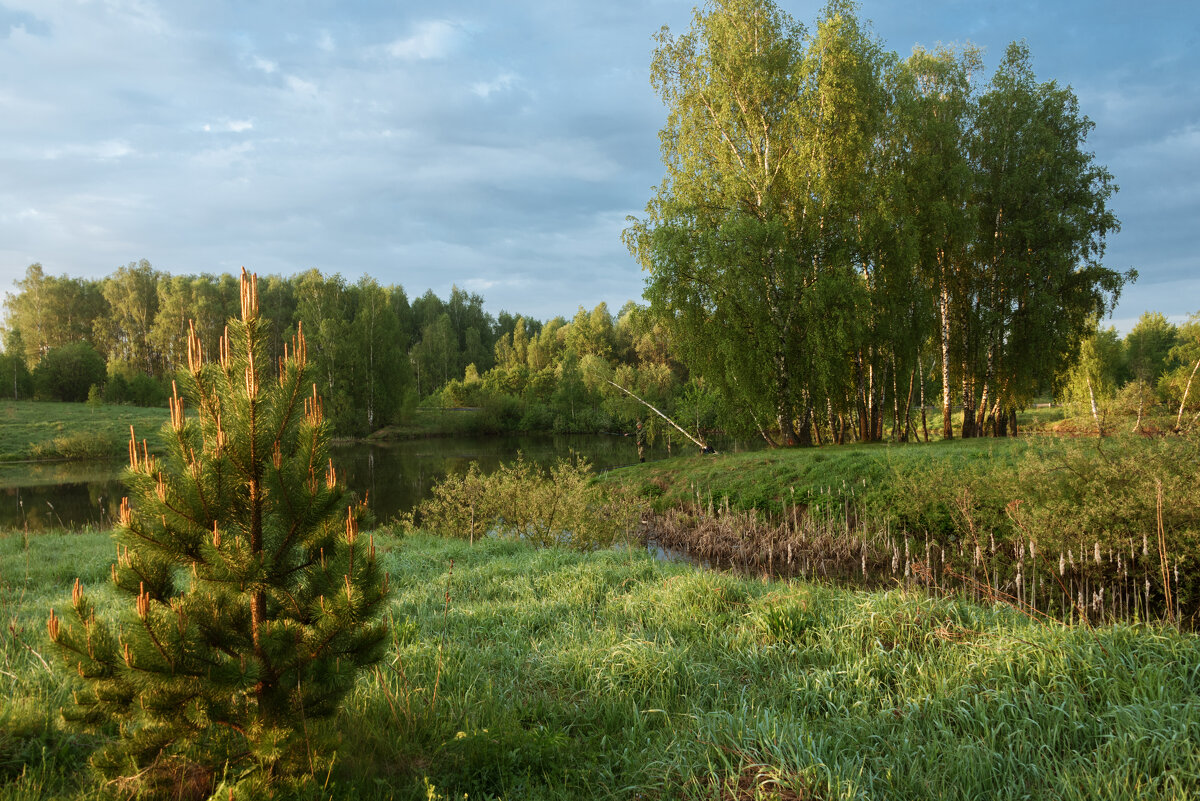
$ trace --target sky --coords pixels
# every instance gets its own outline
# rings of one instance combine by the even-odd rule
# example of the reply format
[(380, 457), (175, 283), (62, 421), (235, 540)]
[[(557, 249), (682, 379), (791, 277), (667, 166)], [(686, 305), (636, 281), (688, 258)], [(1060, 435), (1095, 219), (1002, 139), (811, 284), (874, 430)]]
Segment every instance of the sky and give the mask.
[[(0, 293), (36, 261), (50, 274), (98, 278), (140, 258), (173, 275), (249, 271), (287, 275), (309, 269), (402, 285), (411, 298), (431, 289), (445, 298), (452, 285), (483, 295), (489, 312), (505, 310), (544, 319), (605, 301), (612, 310), (641, 297), (646, 277), (619, 239), (628, 215), (640, 215), (663, 172), (657, 137), (667, 114), (647, 79), (653, 36), (664, 24), (681, 34), (690, 24), (694, 0), (321, 1), (0, 0)], [(994, 70), (1009, 41), (1026, 40), (1038, 78), (1071, 86), (1095, 127), (1086, 144), (1121, 186), (1112, 203), (1123, 229), (1108, 239), (1106, 266), (1141, 275), (1124, 293), (1110, 323), (1125, 333), (1147, 309), (1181, 322), (1200, 307), (1200, 58), (1200, 4), (1162, 0), (1003, 0), (862, 0), (860, 10), (886, 48), (906, 56), (914, 46), (972, 43), (984, 47), (985, 76)], [(823, 2), (779, 2), (792, 17), (812, 28)]]

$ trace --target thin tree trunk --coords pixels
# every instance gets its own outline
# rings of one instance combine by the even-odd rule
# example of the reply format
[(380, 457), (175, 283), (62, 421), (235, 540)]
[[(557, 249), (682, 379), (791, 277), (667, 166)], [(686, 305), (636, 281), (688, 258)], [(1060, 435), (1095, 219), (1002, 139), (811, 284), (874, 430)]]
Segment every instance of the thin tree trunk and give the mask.
[(1177, 432), (1180, 430), (1183, 413), (1190, 390), (1190, 388), (1198, 370), (1200, 370), (1200, 359), (1199, 357), (1191, 373), (1188, 381), (1179, 407), (1175, 429)]
[[(691, 435), (656, 407), (646, 401), (630, 391), (610, 380), (605, 379), (606, 382), (623, 392), (652, 410), (691, 441), (700, 447), (702, 451), (707, 452), (709, 447), (703, 440)], [(763, 431), (765, 440), (772, 444), (770, 439)]]
[(942, 387), (943, 439), (948, 440), (953, 439), (953, 425), (951, 415), (951, 380), (949, 363), (950, 353), (949, 289), (946, 285), (946, 270), (943, 263), (942, 274), (942, 283), (939, 300), (941, 323), (942, 379)]
[(1104, 431), (1099, 417), (1097, 404), (1090, 376), (1086, 376), (1086, 380), (1089, 396), (1091, 412), (1098, 431), (1098, 436), (1104, 438)]
[(918, 351), (917, 360), (917, 372), (921, 379), (920, 383), (920, 395), (919, 395), (921, 411), (921, 424), (925, 443), (929, 443), (929, 433), (927, 421), (927, 416), (924, 375), (920, 353)]

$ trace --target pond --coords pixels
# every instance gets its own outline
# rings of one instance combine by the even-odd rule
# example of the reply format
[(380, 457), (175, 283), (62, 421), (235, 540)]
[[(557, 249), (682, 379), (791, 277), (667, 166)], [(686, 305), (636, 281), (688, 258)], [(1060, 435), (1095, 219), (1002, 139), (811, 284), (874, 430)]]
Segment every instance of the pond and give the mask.
[[(520, 451), (530, 461), (545, 465), (576, 452), (590, 461), (597, 472), (637, 462), (634, 438), (612, 435), (514, 435), (483, 437), (442, 437), (373, 444), (339, 444), (330, 449), (340, 480), (359, 495), (367, 497), (378, 522), (383, 523), (414, 506), (429, 493), (433, 485), (449, 472), (465, 472), (471, 461), (477, 461), (484, 472), (492, 472), (503, 462), (512, 462)], [(111, 527), (126, 491), (120, 477), (124, 462), (63, 462), (59, 463), (25, 463), (0, 465), (0, 530), (99, 527)], [(650, 448), (647, 459), (665, 458), (668, 454), (665, 448)]]

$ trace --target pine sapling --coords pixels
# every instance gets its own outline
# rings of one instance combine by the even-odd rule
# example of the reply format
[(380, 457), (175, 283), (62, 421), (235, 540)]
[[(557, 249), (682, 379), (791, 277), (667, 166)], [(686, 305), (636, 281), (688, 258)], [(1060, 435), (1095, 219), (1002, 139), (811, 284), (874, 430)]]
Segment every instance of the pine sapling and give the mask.
[(375, 558), (374, 540), (358, 533), (367, 509), (347, 502), (328, 455), (329, 430), (316, 389), (307, 378), (306, 348), (302, 327), (276, 365), (266, 355), (267, 323), (258, 313), (256, 279), (242, 272), (240, 320), (231, 320), (220, 340), (217, 362), (208, 361), (193, 328), (188, 335), (188, 367), (179, 371), (162, 435), (167, 454), (160, 460), (131, 434), (126, 479), (131, 495), (121, 502), (111, 580), (126, 609), (117, 624), (101, 618), (76, 580), (70, 612), (60, 619), (52, 610), (48, 630), (69, 670), (82, 679), (66, 718), (116, 735), (92, 761), (136, 791), (210, 791), (219, 780), (269, 782), (275, 777), (312, 775), (330, 755), (321, 746), (323, 732), (361, 670), (380, 659), (387, 631), (379, 616), (389, 589)]

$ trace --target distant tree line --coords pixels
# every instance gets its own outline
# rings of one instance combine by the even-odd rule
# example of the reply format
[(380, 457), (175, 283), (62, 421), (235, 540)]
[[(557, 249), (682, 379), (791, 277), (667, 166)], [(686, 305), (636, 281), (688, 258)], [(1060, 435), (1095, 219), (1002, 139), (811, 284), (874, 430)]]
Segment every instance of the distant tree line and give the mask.
[[(268, 355), (277, 361), (301, 320), (326, 407), (339, 435), (363, 435), (403, 420), (419, 407), (473, 407), (482, 413), (471, 418), (479, 431), (628, 432), (641, 419), (653, 440), (673, 441), (670, 426), (616, 386), (631, 391), (692, 431), (753, 432), (737, 396), (723, 396), (712, 380), (691, 373), (679, 357), (670, 321), (650, 308), (629, 301), (614, 315), (605, 303), (546, 321), (502, 311), (496, 317), (484, 311), (482, 297), (454, 288), (445, 301), (429, 291), (410, 302), (404, 290), (367, 277), (353, 283), (312, 270), (290, 278), (268, 277), (259, 282), (262, 314), (273, 322)], [(207, 353), (214, 353), (226, 320), (238, 313), (237, 279), (230, 275), (169, 276), (141, 260), (98, 280), (46, 275), (40, 264), (31, 265), (5, 301), (4, 353), (0, 354), (0, 396), (75, 401), (92, 400), (165, 407), (174, 370), (186, 361), (186, 337), (191, 323)], [(1144, 415), (1165, 406), (1181, 415), (1200, 412), (1200, 313), (1178, 327), (1157, 312), (1147, 313), (1124, 339), (1113, 328), (1097, 329), (1083, 341), (1079, 359), (1067, 362), (1043, 389), (1088, 415)], [(912, 399), (933, 396), (942, 380), (936, 357), (929, 357), (913, 377)], [(906, 428), (901, 407), (901, 425), (890, 427), (895, 437)], [(860, 431), (852, 428), (845, 436), (858, 440)]]
[[(258, 283), (262, 315), (272, 322), (267, 354), (277, 362), (298, 326), (303, 324), (312, 368), (337, 433), (360, 436), (400, 421), (420, 405), (482, 408), (479, 424), (489, 431), (514, 430), (588, 432), (630, 428), (647, 410), (607, 382), (614, 381), (670, 411), (685, 408), (694, 427), (717, 425), (715, 401), (698, 386), (688, 386), (686, 370), (675, 360), (663, 326), (652, 320), (647, 309), (630, 302), (614, 316), (605, 304), (544, 322), (502, 311), (497, 317), (484, 311), (482, 297), (454, 288), (445, 300), (430, 291), (410, 301), (402, 286), (383, 286), (368, 276), (354, 283), (313, 270), (290, 277), (269, 276)], [(190, 325), (207, 353), (215, 353), (227, 319), (238, 316), (238, 280), (230, 275), (169, 275), (144, 260), (123, 266), (101, 280), (48, 275), (40, 264), (31, 264), (5, 300), (4, 354), (0, 358), (0, 386), (5, 397), (82, 401), (90, 398), (149, 406), (166, 405), (172, 374), (185, 363)], [(647, 421), (656, 434), (660, 423)]]
[[(232, 275), (168, 275), (144, 260), (126, 265), (100, 280), (47, 275), (40, 264), (33, 264), (6, 299), (5, 355), (2, 364), (3, 386), (11, 385), (11, 396), (79, 401), (98, 393), (106, 401), (165, 406), (170, 376), (185, 362), (189, 326), (193, 326), (205, 352), (215, 353), (227, 320), (238, 315), (238, 282)], [(273, 361), (281, 356), (301, 320), (329, 415), (340, 433), (366, 433), (398, 419), (403, 409), (462, 372), (469, 361), (490, 367), (496, 331), (495, 321), (483, 311), (483, 299), (455, 288), (446, 301), (429, 292), (411, 302), (401, 287), (383, 286), (370, 277), (349, 284), (339, 275), (328, 276), (312, 270), (287, 278), (271, 276), (259, 283), (263, 315), (273, 323), (267, 349)]]
[[(697, 10), (691, 28), (680, 36), (663, 29), (651, 64), (651, 80), (668, 110), (661, 138), (665, 177), (644, 212), (624, 234), (630, 250), (649, 271), (647, 296), (693, 374), (704, 379), (768, 439), (788, 444), (885, 438), (904, 440), (927, 432), (924, 376), (935, 370), (945, 438), (954, 436), (951, 411), (961, 407), (960, 437), (1015, 432), (1015, 411), (1052, 387), (1134, 272), (1119, 273), (1102, 265), (1106, 236), (1119, 228), (1108, 202), (1116, 185), (1084, 144), (1092, 126), (1069, 88), (1036, 80), (1026, 46), (1011, 44), (990, 81), (980, 83), (981, 57), (975, 48), (916, 50), (906, 59), (886, 50), (859, 20), (854, 2), (830, 1), (812, 30), (794, 21), (768, 0), (716, 0)], [(921, 432), (911, 410), (921, 408)]]

